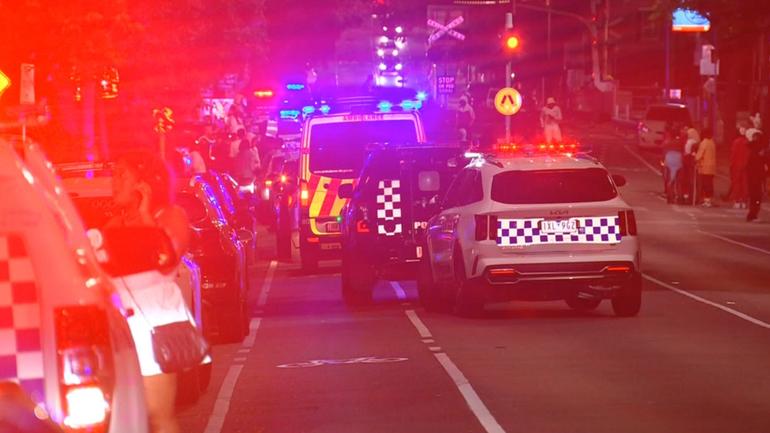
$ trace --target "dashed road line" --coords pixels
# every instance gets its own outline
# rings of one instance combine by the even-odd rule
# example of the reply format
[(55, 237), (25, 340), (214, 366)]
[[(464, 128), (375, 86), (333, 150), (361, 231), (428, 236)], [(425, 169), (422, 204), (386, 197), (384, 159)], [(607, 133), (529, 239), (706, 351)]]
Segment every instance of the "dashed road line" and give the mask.
[[(471, 411), (483, 427), (486, 433), (506, 433), (502, 427), (494, 417), (481, 399), (465, 376), (442, 349), (440, 346), (430, 346), (429, 349), (443, 368), (453, 381), (460, 392), (466, 403)], [(432, 336), (430, 331), (414, 310), (405, 310), (406, 315), (417, 331), (424, 342), (429, 340), (433, 343)]]
[(272, 282), (275, 271), (277, 266), (277, 260), (272, 260), (269, 265), (265, 277), (257, 303), (257, 307), (264, 307), (267, 301), (267, 299)]
[(237, 364), (230, 367), (217, 395), (215, 404), (205, 429), (203, 433), (221, 433), (226, 417), (229, 411), (231, 398), (239, 376), (243, 368), (243, 364)]
[(405, 310), (405, 314), (413, 325), (417, 330), (421, 338), (431, 338), (433, 337), (430, 331), (427, 327), (417, 315), (415, 311), (410, 309), (411, 310)]
[(714, 307), (737, 317), (748, 322), (766, 329), (770, 329), (770, 324), (754, 317), (729, 307), (714, 302), (685, 290), (680, 289), (646, 274), (642, 274), (644, 278), (660, 286), (704, 304)]
[(249, 326), (250, 331), (248, 336), (244, 340), (242, 345), (243, 349), (248, 349), (249, 350), (255, 345), (256, 335), (261, 323), (261, 318), (255, 317), (251, 319)]
[(762, 248), (757, 247), (741, 242), (722, 236), (712, 233), (704, 231), (699, 229), (698, 232), (704, 235), (730, 243), (736, 245), (758, 252), (768, 255), (770, 255), (770, 251)]
[(394, 291), (398, 299), (403, 301), (407, 298), (406, 293), (401, 285), (396, 281), (391, 281), (390, 284)]

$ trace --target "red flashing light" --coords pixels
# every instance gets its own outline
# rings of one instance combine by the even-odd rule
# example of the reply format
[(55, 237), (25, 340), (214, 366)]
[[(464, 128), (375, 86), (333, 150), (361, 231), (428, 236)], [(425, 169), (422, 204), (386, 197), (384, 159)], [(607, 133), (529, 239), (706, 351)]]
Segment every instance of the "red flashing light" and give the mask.
[(259, 89), (254, 92), (254, 96), (258, 98), (271, 98), (275, 95), (274, 94), (273, 90), (267, 89)]
[(511, 35), (506, 38), (506, 47), (510, 50), (515, 50), (519, 47), (520, 43), (520, 41), (518, 37), (514, 35)]

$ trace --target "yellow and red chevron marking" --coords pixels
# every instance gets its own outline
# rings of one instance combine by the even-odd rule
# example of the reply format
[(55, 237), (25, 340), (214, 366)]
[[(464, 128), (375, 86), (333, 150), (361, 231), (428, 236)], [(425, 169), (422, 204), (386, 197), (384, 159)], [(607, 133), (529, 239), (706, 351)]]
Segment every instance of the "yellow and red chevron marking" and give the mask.
[(342, 209), (348, 200), (344, 199), (338, 197), (338, 191), (340, 186), (345, 183), (352, 183), (355, 187), (356, 179), (346, 179), (334, 178), (312, 174), (308, 178), (308, 200), (309, 204), (308, 215), (311, 220), (311, 229), (316, 234), (326, 234), (319, 230), (314, 219), (321, 218), (335, 218), (341, 214)]

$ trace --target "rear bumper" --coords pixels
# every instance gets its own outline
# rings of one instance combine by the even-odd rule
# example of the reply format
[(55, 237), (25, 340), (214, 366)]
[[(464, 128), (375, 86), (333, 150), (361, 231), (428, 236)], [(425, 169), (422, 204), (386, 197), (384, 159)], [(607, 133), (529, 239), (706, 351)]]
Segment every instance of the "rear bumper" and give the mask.
[(639, 278), (639, 269), (632, 261), (601, 261), (595, 262), (524, 264), (502, 264), (486, 267), (480, 276), (469, 280), (473, 286), (484, 292), (484, 297), (490, 301), (506, 301), (515, 300), (544, 301), (565, 299), (576, 294), (601, 299), (612, 298), (618, 290)]

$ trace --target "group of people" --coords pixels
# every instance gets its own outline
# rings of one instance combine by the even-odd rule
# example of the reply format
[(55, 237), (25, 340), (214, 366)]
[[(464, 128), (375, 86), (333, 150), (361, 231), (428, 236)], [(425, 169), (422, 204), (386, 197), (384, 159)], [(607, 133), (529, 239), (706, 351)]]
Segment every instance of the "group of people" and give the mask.
[[(700, 204), (705, 207), (714, 207), (714, 178), (717, 173), (717, 155), (716, 146), (711, 129), (705, 128), (700, 132), (694, 128), (679, 124), (675, 124), (666, 129), (662, 143), (664, 171), (664, 189), (668, 203)], [(730, 161), (731, 186), (729, 191), (723, 198), (733, 203), (735, 209), (748, 209), (747, 221), (757, 221), (765, 186), (768, 148), (765, 134), (755, 125), (740, 124), (738, 128), (738, 137), (732, 142)]]
[(212, 123), (207, 123), (204, 127), (204, 134), (196, 140), (190, 150), (192, 171), (196, 174), (206, 173), (208, 169), (214, 169), (231, 174), (240, 183), (249, 183), (262, 168), (262, 160), (272, 151), (281, 146), (277, 138), (269, 137), (265, 134), (266, 127), (264, 123), (255, 125), (251, 132), (247, 130), (244, 113), (234, 104), (230, 110), (223, 129), (218, 131)]

